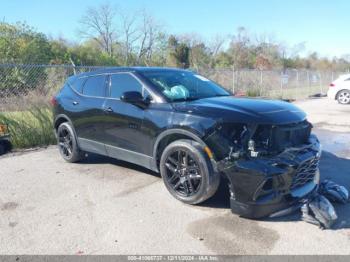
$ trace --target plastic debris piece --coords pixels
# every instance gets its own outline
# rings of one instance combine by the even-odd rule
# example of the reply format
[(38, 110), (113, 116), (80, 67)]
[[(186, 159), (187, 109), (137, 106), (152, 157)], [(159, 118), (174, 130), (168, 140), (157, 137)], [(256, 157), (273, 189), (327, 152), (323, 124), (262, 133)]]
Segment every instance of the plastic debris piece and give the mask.
[(349, 193), (347, 189), (343, 186), (341, 186), (332, 181), (328, 180), (324, 180), (320, 185), (319, 189), (319, 193), (324, 196), (331, 201), (346, 204), (349, 200)]
[(312, 200), (306, 203), (301, 207), (302, 215), (302, 220), (319, 226), (320, 228), (325, 229), (330, 229), (334, 223), (337, 219), (337, 215), (333, 206), (326, 197), (325, 197), (321, 195), (316, 195)]

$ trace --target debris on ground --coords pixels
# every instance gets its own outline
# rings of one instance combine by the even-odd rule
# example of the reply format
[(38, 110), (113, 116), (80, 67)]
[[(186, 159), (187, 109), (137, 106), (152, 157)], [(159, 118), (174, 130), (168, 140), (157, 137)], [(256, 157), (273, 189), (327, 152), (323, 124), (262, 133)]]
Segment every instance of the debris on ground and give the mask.
[(340, 203), (344, 204), (348, 202), (349, 198), (349, 193), (347, 189), (343, 186), (341, 186), (329, 180), (324, 180), (320, 185), (319, 189), (319, 193), (324, 196), (331, 201)]
[(318, 194), (310, 201), (306, 203), (301, 207), (302, 215), (302, 220), (319, 226), (320, 228), (325, 229), (330, 229), (338, 217), (333, 206), (326, 197), (323, 196)]
[(349, 198), (349, 194), (347, 189), (343, 186), (341, 186), (329, 180), (324, 180), (320, 185), (318, 193), (307, 202), (303, 204), (301, 208), (302, 216), (303, 221), (317, 225), (322, 229), (330, 229), (337, 219), (338, 218), (334, 207), (330, 201), (344, 204), (348, 202)]

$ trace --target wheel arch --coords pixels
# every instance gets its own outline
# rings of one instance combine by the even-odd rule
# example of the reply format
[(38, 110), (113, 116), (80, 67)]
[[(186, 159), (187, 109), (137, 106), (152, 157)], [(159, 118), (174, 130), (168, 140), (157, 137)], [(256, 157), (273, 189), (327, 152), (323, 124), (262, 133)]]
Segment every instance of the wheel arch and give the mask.
[(159, 163), (161, 155), (167, 145), (168, 145), (172, 142), (181, 139), (188, 139), (193, 140), (199, 143), (203, 148), (207, 146), (206, 145), (204, 141), (200, 138), (200, 136), (190, 131), (178, 128), (173, 128), (175, 129), (170, 129), (166, 130), (159, 134), (154, 144), (153, 151), (154, 166), (157, 172), (158, 170), (159, 172)]
[(54, 128), (56, 132), (59, 126), (60, 125), (65, 122), (69, 122), (73, 127), (72, 122), (69, 118), (69, 117), (63, 114), (59, 114), (61, 115), (57, 115), (54, 121)]
[[(60, 114), (56, 116), (54, 122), (54, 131), (57, 138), (57, 131), (59, 126), (63, 123), (68, 122), (71, 126), (73, 130), (75, 136), (77, 137), (77, 136), (74, 126), (72, 122), (68, 116), (64, 114)], [(77, 142), (78, 144), (79, 146), (79, 142)]]
[(350, 89), (346, 88), (343, 88), (341, 89), (337, 92), (335, 97), (336, 97), (337, 100), (339, 95), (342, 91), (348, 91), (350, 94)]
[(346, 92), (350, 93), (350, 89), (347, 88), (343, 88), (341, 89), (336, 93), (335, 100), (336, 100), (340, 103), (338, 99), (339, 98), (339, 94), (344, 91), (348, 91)]

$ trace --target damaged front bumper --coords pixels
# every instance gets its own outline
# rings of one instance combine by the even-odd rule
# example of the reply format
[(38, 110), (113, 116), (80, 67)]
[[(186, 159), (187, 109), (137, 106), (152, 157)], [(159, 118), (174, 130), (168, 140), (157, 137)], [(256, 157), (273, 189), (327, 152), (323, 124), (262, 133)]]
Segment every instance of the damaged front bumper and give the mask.
[(219, 162), (217, 166), (219, 171), (225, 174), (229, 181), (230, 187), (230, 202), (232, 212), (248, 218), (259, 218), (268, 216), (281, 215), (299, 206), (313, 195), (317, 190), (319, 182), (319, 174), (318, 165), (321, 154), (321, 146), (316, 136), (311, 135), (308, 144), (301, 147), (288, 149), (276, 156), (268, 158), (266, 157), (232, 160), (226, 159)]

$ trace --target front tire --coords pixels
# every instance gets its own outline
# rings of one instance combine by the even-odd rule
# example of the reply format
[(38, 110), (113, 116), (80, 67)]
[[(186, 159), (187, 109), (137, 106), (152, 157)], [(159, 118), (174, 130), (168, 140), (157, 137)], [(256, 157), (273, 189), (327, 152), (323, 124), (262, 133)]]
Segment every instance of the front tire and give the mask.
[(220, 175), (214, 172), (210, 161), (208, 157), (205, 153), (201, 145), (195, 141), (183, 139), (175, 141), (168, 145), (163, 152), (160, 161), (160, 172), (166, 187), (172, 196), (181, 201), (188, 204), (197, 204), (206, 200), (215, 194), (220, 182)]
[(350, 90), (343, 90), (339, 91), (337, 95), (337, 99), (338, 103), (343, 104), (350, 104)]
[(59, 151), (64, 160), (68, 162), (73, 163), (80, 161), (82, 158), (82, 153), (79, 148), (77, 143), (77, 139), (74, 131), (71, 125), (67, 122), (65, 122), (60, 125), (57, 130), (57, 136)]

